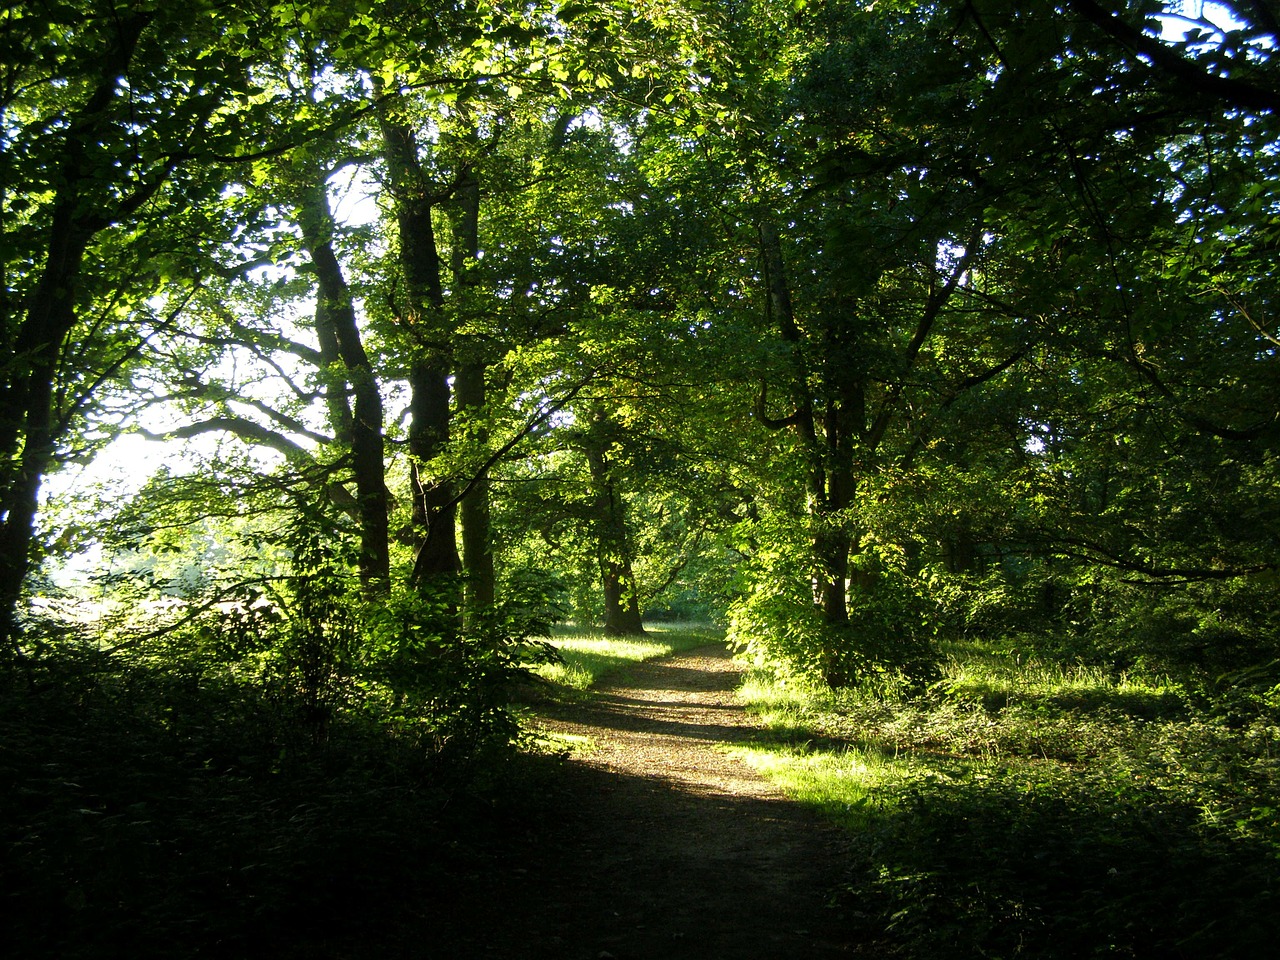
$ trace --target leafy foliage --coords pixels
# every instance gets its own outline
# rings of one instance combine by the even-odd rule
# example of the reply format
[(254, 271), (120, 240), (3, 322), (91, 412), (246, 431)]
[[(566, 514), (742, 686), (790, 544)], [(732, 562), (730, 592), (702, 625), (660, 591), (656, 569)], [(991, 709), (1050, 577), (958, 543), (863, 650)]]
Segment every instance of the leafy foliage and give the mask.
[(6, 943), (17, 952), (93, 957), (124, 950), (139, 956), (238, 955), (267, 948), (290, 957), (339, 943), (395, 942), (407, 891), (431, 901), (446, 878), (460, 830), (443, 820), (450, 801), (479, 795), (476, 777), (442, 755), (430, 727), (387, 715), (371, 698), (349, 695), (324, 725), (322, 742), (312, 721), (315, 702), (244, 662), (228, 662), (175, 638), (126, 655), (60, 645), (53, 653), (4, 674), (3, 740), (5, 792), (0, 811), (7, 851), (4, 864)]
[(312, 943), (394, 941), (408, 890), (428, 900), (438, 896), (457, 840), (446, 840), (445, 809), (462, 798), (482, 809), (501, 793), (521, 730), (510, 697), (531, 667), (555, 656), (537, 637), (549, 628), (538, 596), (513, 600), (461, 636), (451, 624), (457, 612), (414, 591), (371, 605), (350, 577), (351, 548), (313, 515), (283, 535), (291, 564), (283, 575), (166, 633), (124, 636), (112, 652), (102, 651), (103, 634), (66, 634), (0, 674), (5, 690), (0, 732), (8, 746), (2, 766), (9, 789), (0, 816), (13, 855), (5, 860), (9, 941), (22, 950), (91, 957), (116, 948), (155, 957), (208, 949), (229, 956), (266, 947), (300, 957)]

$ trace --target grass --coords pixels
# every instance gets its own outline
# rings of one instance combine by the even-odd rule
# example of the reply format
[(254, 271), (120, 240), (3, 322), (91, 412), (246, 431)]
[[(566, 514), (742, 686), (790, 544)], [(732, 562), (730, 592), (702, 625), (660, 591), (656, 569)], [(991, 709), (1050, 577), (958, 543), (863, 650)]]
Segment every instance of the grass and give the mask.
[(877, 789), (898, 779), (899, 771), (895, 761), (872, 751), (849, 747), (838, 749), (815, 748), (812, 743), (760, 745), (730, 748), (729, 754), (746, 760), (749, 764), (782, 787), (787, 794), (797, 801), (820, 810), (826, 816), (844, 826), (854, 829), (863, 827), (876, 803)]
[(1169, 679), (1117, 674), (1078, 664), (1001, 658), (979, 647), (950, 649), (943, 679), (923, 695), (882, 697), (856, 690), (838, 693), (752, 674), (740, 693), (771, 731), (768, 741), (738, 752), (792, 796), (850, 828), (855, 850), (843, 896), (867, 943), (887, 957), (1227, 957), (1265, 955), (1280, 931), (1276, 908), (1280, 881), (1280, 720), (1262, 710), (1246, 721), (1205, 713)]
[(584, 628), (556, 627), (550, 641), (560, 654), (562, 662), (538, 667), (536, 672), (545, 679), (572, 690), (585, 691), (602, 678), (639, 662), (664, 656), (716, 642), (720, 636), (719, 632), (709, 627), (685, 625), (648, 625), (645, 637), (613, 637)]
[(1010, 656), (975, 647), (953, 647), (947, 662), (946, 690), (954, 699), (979, 700), (990, 710), (998, 711), (1013, 704), (1034, 705), (1089, 711), (1111, 708), (1130, 715), (1155, 719), (1178, 715), (1185, 706), (1181, 688), (1167, 677), (1142, 677), (1123, 671), (1113, 671), (1101, 666), (1076, 662), (1061, 663), (1035, 657)]

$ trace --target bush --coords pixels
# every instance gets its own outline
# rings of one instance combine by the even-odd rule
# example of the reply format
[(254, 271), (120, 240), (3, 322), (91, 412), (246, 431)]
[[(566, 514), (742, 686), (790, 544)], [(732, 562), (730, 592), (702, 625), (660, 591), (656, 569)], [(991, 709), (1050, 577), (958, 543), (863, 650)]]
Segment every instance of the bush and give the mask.
[(438, 749), (467, 764), (482, 756), (507, 751), (519, 738), (521, 728), (510, 704), (516, 686), (530, 679), (535, 665), (556, 660), (556, 651), (545, 641), (555, 609), (539, 594), (516, 595), (489, 610), (477, 612), (463, 629), (451, 601), (457, 594), (445, 584), (435, 592), (405, 591), (370, 609), (369, 631), (358, 673), (363, 682), (383, 689), (387, 708), (428, 727), (435, 738)]
[(1188, 958), (1264, 956), (1280, 931), (1275, 916), (1276, 871), (1273, 848), (1204, 825), (1199, 809), (1150, 785), (1108, 777), (1013, 770), (954, 783), (938, 778), (921, 780), (902, 788), (888, 806), (897, 811), (876, 819), (859, 840), (869, 864), (848, 890), (851, 901), (868, 920), (868, 936), (886, 929), (898, 955), (940, 958), (979, 956), (1057, 958), (1112, 956)]
[(759, 582), (751, 593), (730, 606), (728, 637), (731, 644), (748, 655), (757, 666), (839, 687), (923, 687), (938, 677), (938, 655), (933, 645), (934, 631), (928, 607), (901, 573), (893, 571), (874, 576), (851, 597), (848, 623), (829, 625), (807, 591), (808, 579), (782, 578)]
[(408, 911), (417, 930), (448, 881), (442, 876), (456, 837), (440, 823), (448, 810), (488, 808), (521, 732), (509, 698), (530, 665), (555, 655), (532, 635), (546, 630), (547, 603), (531, 594), (484, 613), (461, 631), (450, 588), (436, 595), (402, 592), (373, 603), (335, 565), (315, 564), (262, 593), (216, 608), (169, 634), (115, 638), (63, 630), (39, 643), (33, 624), (29, 657), (0, 669), (0, 827), (9, 850), (0, 870), (7, 919), (5, 943), (16, 956), (304, 956), (320, 944), (339, 954), (341, 942), (368, 953), (394, 932), (395, 913)]
[(240, 956), (270, 952), (299, 956), (320, 937), (339, 940), (359, 929), (375, 938), (392, 894), (429, 880), (443, 844), (435, 827), (454, 784), (441, 773), (439, 759), (419, 741), (396, 734), (357, 711), (340, 712), (319, 744), (269, 687), (228, 670), (199, 669), (149, 653), (107, 655), (64, 644), (0, 676), (0, 741), (7, 745), (1, 764), (0, 823), (7, 849), (1, 870), (6, 948), (12, 956), (104, 957)]

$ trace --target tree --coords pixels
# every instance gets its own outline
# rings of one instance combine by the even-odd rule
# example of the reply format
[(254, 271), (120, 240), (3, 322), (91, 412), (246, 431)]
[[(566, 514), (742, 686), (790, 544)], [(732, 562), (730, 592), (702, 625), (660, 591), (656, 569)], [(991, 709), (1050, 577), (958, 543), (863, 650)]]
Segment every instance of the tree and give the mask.
[[(337, 372), (325, 386), (329, 397), (330, 421), (339, 441), (350, 450), (360, 535), (360, 576), (372, 593), (385, 593), (390, 584), (388, 497), (385, 476), (383, 432), (384, 413), (380, 387), (360, 334), (353, 297), (333, 247), (335, 226), (326, 191), (326, 171), (315, 166), (302, 170), (297, 205), (299, 225), (316, 275), (318, 289), (314, 324), (320, 344), (320, 358), (327, 371)], [(347, 390), (353, 394), (354, 404), (348, 405)]]
[[(222, 239), (208, 232), (200, 204), (216, 200), (221, 184), (211, 165), (253, 149), (245, 137), (263, 134), (257, 123), (264, 110), (248, 69), (278, 36), (241, 8), (200, 2), (162, 10), (128, 4), (11, 9), (5, 19), (6, 47), (31, 51), (29, 56), (5, 58), (2, 78), (4, 155), (0, 193), (5, 211), (4, 291), (0, 324), (4, 356), (0, 386), (0, 489), (3, 559), (0, 563), (0, 632), (12, 644), (17, 601), (32, 558), (32, 541), (41, 479), (68, 449), (97, 388), (142, 350), (151, 331), (174, 323), (181, 308), (180, 290), (200, 281), (185, 253), (203, 253)], [(165, 287), (176, 294), (168, 314), (154, 315), (155, 296)]]
[[(333, 4), (322, 11), (212, 9), (68, 19), (46, 11), (12, 21), (49, 55), (5, 69), (6, 361), (3, 401), (5, 535), (29, 558), (36, 479), (61, 457), (87, 451), (124, 424), (176, 437), (224, 433), (282, 455), (291, 475), (342, 506), (333, 535), (359, 539), (358, 568), (372, 596), (400, 575), (422, 592), (448, 595), (445, 633), (466, 631), (497, 599), (519, 482), (539, 491), (537, 522), (577, 525), (571, 540), (590, 547), (615, 628), (637, 628), (647, 591), (731, 517), (749, 576), (738, 617), (759, 637), (793, 617), (816, 670), (837, 683), (922, 651), (956, 595), (1043, 590), (1040, 613), (1067, 616), (1076, 584), (1104, 567), (1154, 583), (1248, 581), (1273, 569), (1265, 478), (1277, 440), (1275, 295), (1269, 263), (1276, 225), (1273, 18), (1264, 4), (1231, 4), (1233, 23), (1153, 4), (976, 2), (791, 5), (764, 1), (696, 8), (454, 6), (427, 20), (402, 5)], [(340, 169), (367, 176), (384, 217), (382, 238), (338, 224), (330, 200)], [(408, 523), (397, 523), (386, 477), (408, 484)], [(42, 63), (61, 72), (59, 85), (27, 84)], [(14, 598), (28, 561), (10, 560), (5, 579)], [(667, 536), (678, 513), (690, 549)], [(156, 425), (160, 408), (187, 418)], [(643, 552), (661, 542), (670, 564)]]

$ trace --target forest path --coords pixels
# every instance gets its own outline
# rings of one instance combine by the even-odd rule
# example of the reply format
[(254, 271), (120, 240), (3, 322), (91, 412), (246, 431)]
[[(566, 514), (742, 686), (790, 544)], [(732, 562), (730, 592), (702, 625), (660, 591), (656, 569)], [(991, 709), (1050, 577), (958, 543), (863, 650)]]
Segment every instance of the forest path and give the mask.
[(719, 745), (746, 742), (758, 731), (733, 694), (740, 675), (722, 645), (636, 665), (581, 700), (539, 706), (540, 726), (549, 733), (586, 738), (592, 746), (575, 752), (564, 768), (566, 787), (553, 823), (540, 826), (537, 853), (511, 872), (516, 875), (492, 890), (494, 918), (475, 946), (478, 956), (572, 960), (762, 960), (848, 956), (853, 950), (837, 934), (838, 918), (823, 905), (838, 878), (843, 844), (839, 832), (789, 800), (744, 762), (728, 755)]

